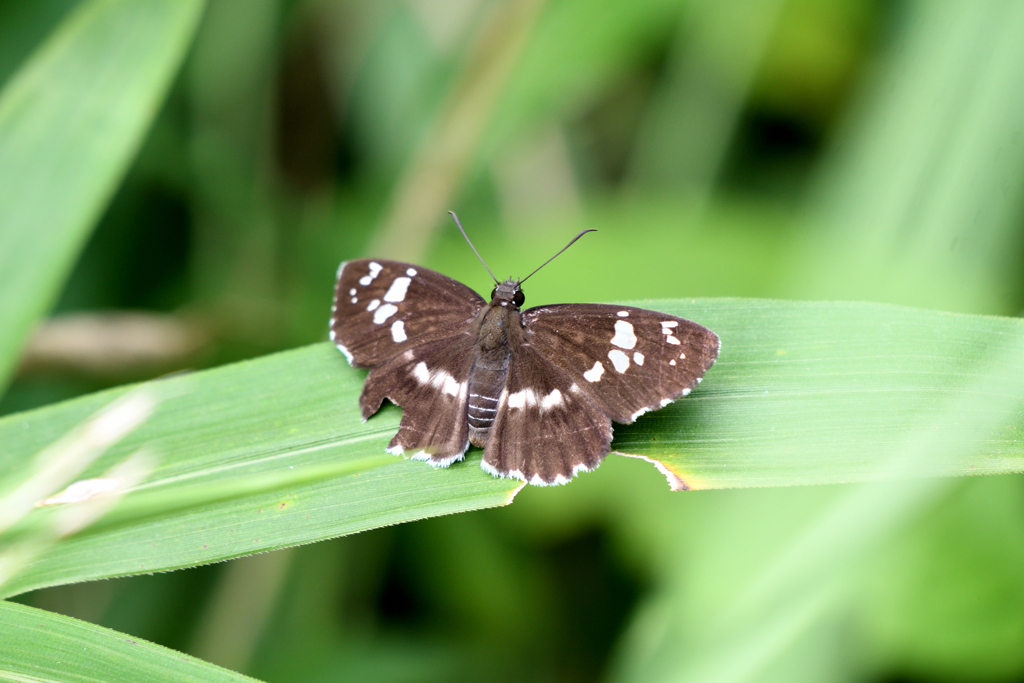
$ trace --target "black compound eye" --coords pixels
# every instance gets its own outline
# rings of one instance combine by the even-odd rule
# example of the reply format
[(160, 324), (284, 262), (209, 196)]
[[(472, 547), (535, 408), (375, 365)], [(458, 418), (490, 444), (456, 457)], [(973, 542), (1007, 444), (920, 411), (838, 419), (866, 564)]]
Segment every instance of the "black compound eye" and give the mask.
[(495, 298), (496, 292), (496, 288), (492, 288), (491, 295), (490, 293), (490, 298), (493, 300)]
[(520, 290), (515, 292), (513, 299), (514, 305), (518, 307), (523, 305), (525, 301), (525, 294)]

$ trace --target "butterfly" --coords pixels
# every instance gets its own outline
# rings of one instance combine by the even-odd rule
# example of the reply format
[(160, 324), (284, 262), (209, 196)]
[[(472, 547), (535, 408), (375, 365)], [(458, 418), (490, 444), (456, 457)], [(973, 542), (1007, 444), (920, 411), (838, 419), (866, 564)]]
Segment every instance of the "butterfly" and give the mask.
[[(525, 296), (520, 285), (527, 279), (498, 281), (483, 262), (495, 283), (489, 302), (468, 287), (447, 276), (416, 265), (383, 259), (361, 259), (343, 262), (339, 267), (328, 336), (354, 367), (370, 368), (359, 402), (364, 421), (378, 411), (385, 397), (404, 409), (399, 428), (386, 451), (443, 467), (462, 459), (470, 444), (484, 449), (481, 468), (497, 477), (510, 477), (538, 485), (564, 484), (580, 472), (594, 470), (610, 450), (613, 421), (627, 424), (690, 393), (717, 358), (721, 343), (716, 334), (695, 322), (659, 312), (632, 307), (595, 304), (546, 305), (521, 311)], [(546, 265), (589, 230), (585, 230), (542, 266)], [(451, 213), (464, 237), (470, 242), (455, 213)]]

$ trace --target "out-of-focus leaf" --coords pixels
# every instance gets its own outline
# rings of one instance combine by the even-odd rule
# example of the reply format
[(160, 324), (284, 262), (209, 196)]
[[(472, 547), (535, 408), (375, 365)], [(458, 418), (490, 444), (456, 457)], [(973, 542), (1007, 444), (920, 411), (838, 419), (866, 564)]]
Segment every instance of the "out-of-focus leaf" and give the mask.
[(680, 20), (685, 0), (639, 0), (635, 2), (603, 3), (599, 8), (586, 1), (570, 0), (549, 4), (521, 58), (499, 103), (494, 120), (481, 145), (480, 158), (489, 159), (506, 144), (530, 132), (539, 124), (577, 113), (607, 84), (637, 65), (654, 57), (654, 52), (670, 38)]
[(33, 681), (37, 683), (115, 681), (184, 682), (255, 681), (253, 679), (134, 637), (71, 618), (8, 602), (0, 602), (0, 680)]
[(199, 0), (92, 0), (75, 9), (7, 84), (0, 96), (0, 245), (0, 387), (4, 386), (17, 360), (20, 349), (35, 322), (52, 305), (85, 240), (130, 163), (186, 51), (204, 4)]
[(1024, 666), (1024, 650), (1018, 646), (1024, 636), (1024, 614), (1018, 607), (1024, 603), (1024, 516), (1006, 513), (1024, 508), (1024, 481), (1019, 477), (996, 477), (972, 481), (955, 489), (946, 501), (898, 532), (874, 557), (869, 571), (865, 572), (865, 589), (858, 592), (857, 601), (871, 645), (889, 660), (898, 659), (897, 667), (910, 671), (920, 678), (951, 678), (987, 680), (1011, 680)]
[(834, 227), (811, 236), (807, 270), (794, 271), (797, 296), (856, 298), (941, 307), (946, 310), (997, 312), (1014, 311), (1021, 281), (1019, 224), (1024, 208), (1020, 189), (1024, 181), (1024, 90), (1017, 86), (1024, 63), (1024, 5), (1013, 3), (916, 2), (908, 4), (907, 17), (866, 90), (823, 167), (813, 205), (818, 220)]

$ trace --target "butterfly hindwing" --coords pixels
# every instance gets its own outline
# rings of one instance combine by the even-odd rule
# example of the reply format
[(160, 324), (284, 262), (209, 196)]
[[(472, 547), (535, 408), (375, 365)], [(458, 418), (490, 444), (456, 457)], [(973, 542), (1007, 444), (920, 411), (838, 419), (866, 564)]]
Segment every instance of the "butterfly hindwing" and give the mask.
[(429, 342), (407, 350), (371, 370), (364, 385), (360, 405), (364, 419), (375, 413), (385, 397), (403, 408), (399, 430), (388, 446), (389, 452), (427, 461), (434, 466), (446, 466), (462, 458), (468, 446), (467, 384), (474, 358), (473, 352), (474, 338), (466, 333), (449, 338)]
[(330, 337), (355, 367), (374, 367), (407, 350), (428, 342), (464, 333), (486, 303), (476, 292), (453, 279), (420, 266), (381, 259), (361, 259), (342, 263), (339, 267), (330, 327)]
[(610, 420), (580, 389), (568, 375), (527, 345), (512, 349), (505, 386), (499, 398), (496, 415), (483, 456), (482, 467), (493, 475), (520, 479), (538, 485), (567, 483), (577, 472), (593, 470), (608, 452), (612, 436)]
[(692, 390), (717, 357), (720, 344), (717, 335), (697, 323), (667, 314), (631, 307), (594, 304), (567, 304), (533, 308), (523, 313), (526, 340), (537, 352), (560, 367), (602, 411), (616, 422), (631, 423), (642, 413), (659, 408)]

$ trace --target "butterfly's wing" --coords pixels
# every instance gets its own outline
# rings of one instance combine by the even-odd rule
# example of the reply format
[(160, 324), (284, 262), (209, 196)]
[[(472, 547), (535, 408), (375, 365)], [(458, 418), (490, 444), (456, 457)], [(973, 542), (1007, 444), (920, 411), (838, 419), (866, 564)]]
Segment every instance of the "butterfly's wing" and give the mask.
[(389, 446), (389, 452), (406, 454), (443, 467), (461, 458), (468, 445), (467, 406), (467, 384), (473, 361), (472, 323), (486, 302), (470, 288), (437, 272), (414, 265), (380, 259), (362, 259), (343, 263), (339, 268), (329, 335), (354, 366), (371, 368), (359, 402), (364, 420), (377, 411), (385, 397), (404, 409), (399, 430)]
[(435, 340), (455, 337), (465, 332), (486, 302), (474, 291), (453, 279), (431, 270), (410, 264), (380, 259), (361, 259), (342, 263), (339, 267), (330, 327), (330, 337), (355, 367), (375, 367), (407, 350)]
[(429, 342), (407, 350), (369, 372), (360, 400), (360, 406), (364, 418), (376, 412), (385, 397), (403, 408), (399, 430), (388, 446), (388, 452), (425, 460), (435, 466), (447, 466), (462, 457), (469, 446), (467, 396), (468, 381), (474, 358), (472, 353), (475, 340), (471, 334), (465, 333), (453, 337)]
[(689, 393), (716, 359), (721, 345), (715, 334), (697, 323), (666, 314), (631, 307), (583, 304), (571, 304), (533, 308), (522, 314), (523, 338), (512, 345), (507, 378), (481, 466), (496, 476), (509, 476), (540, 485), (565, 483), (580, 471), (589, 471), (598, 465), (610, 449), (612, 420), (629, 424), (645, 411), (655, 409)]
[(569, 375), (528, 345), (516, 345), (511, 352), (505, 386), (499, 397), (496, 415), (484, 452), (482, 467), (495, 476), (512, 477), (537, 485), (562, 484), (568, 482), (578, 471), (590, 471), (598, 465), (609, 450), (612, 434), (610, 420), (582, 391)]
[(629, 423), (648, 410), (655, 410), (690, 392), (717, 358), (721, 341), (713, 332), (694, 322), (671, 315), (633, 307), (592, 304), (569, 304), (539, 307), (524, 311), (523, 320), (527, 343), (540, 355), (555, 362), (602, 412), (616, 422)]

